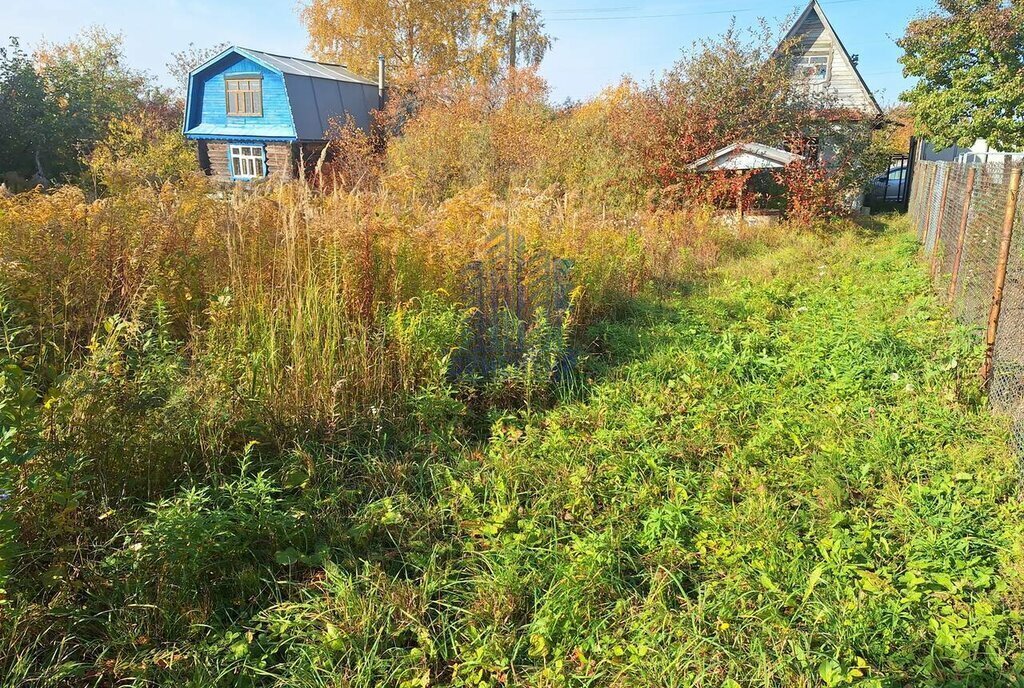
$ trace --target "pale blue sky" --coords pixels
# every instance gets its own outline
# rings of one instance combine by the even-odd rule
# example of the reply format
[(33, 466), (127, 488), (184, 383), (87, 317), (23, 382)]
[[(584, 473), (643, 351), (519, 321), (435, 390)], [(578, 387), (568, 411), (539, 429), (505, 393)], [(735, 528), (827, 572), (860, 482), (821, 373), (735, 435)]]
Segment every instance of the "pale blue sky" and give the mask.
[[(799, 0), (537, 0), (550, 32), (557, 40), (542, 67), (555, 99), (588, 97), (627, 74), (642, 80), (671, 65), (695, 38), (722, 33), (734, 15), (740, 26), (752, 25), (760, 15), (776, 23), (804, 6)], [(27, 48), (41, 40), (62, 41), (93, 23), (124, 33), (127, 54), (132, 63), (157, 75), (164, 82), (168, 81), (165, 66), (171, 53), (193, 43), (203, 46), (227, 42), (289, 55), (307, 56), (305, 32), (297, 16), (298, 3), (286, 0), (50, 0), (11, 2), (0, 14), (0, 37), (19, 36)], [(932, 0), (820, 0), (831, 22), (849, 51), (860, 56), (860, 71), (884, 107), (895, 102), (906, 84), (897, 61), (901, 51), (893, 42), (916, 12), (934, 5)]]

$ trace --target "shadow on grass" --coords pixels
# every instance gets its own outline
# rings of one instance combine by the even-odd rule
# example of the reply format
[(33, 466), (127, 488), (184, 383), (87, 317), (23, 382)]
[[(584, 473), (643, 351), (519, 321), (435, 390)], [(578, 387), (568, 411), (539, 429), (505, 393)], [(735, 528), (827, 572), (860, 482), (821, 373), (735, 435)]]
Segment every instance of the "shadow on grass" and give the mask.
[(895, 211), (890, 211), (882, 214), (874, 215), (866, 215), (856, 216), (852, 221), (869, 236), (881, 236), (892, 229), (893, 221), (897, 218), (901, 217), (905, 214)]

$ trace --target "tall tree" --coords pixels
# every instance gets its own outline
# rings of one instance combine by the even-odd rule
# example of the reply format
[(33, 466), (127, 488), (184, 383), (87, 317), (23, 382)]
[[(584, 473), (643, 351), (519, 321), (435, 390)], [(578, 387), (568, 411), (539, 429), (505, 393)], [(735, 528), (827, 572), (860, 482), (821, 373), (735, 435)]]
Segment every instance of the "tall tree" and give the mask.
[(8, 47), (0, 49), (0, 173), (12, 171), (29, 175), (35, 173), (44, 174), (43, 162), (52, 160), (58, 147), (59, 133), (57, 129), (58, 110), (54, 101), (49, 97), (43, 78), (37, 71), (33, 62), (21, 48), (17, 40), (12, 38)]
[(900, 59), (906, 76), (919, 77), (917, 84), (901, 96), (909, 103), (917, 128), (939, 146), (971, 145), (981, 137), (995, 147), (1006, 150), (1020, 149), (1024, 144), (1024, 119), (1020, 116), (1024, 105), (1024, 2), (1017, 0), (939, 0), (937, 10), (919, 17), (909, 24), (905, 34), (898, 42), (905, 52)]
[(831, 134), (837, 125), (829, 121), (829, 113), (837, 107), (833, 93), (813, 89), (794, 78), (793, 51), (797, 44), (790, 42), (780, 46), (777, 30), (763, 22), (757, 29), (741, 30), (732, 25), (723, 35), (700, 39), (656, 82), (643, 92), (645, 116), (638, 121), (643, 131), (629, 136), (629, 145), (642, 147), (641, 158), (651, 167), (661, 184), (672, 184), (689, 177), (689, 165), (695, 160), (726, 145), (753, 142), (782, 147), (793, 139)]
[(492, 80), (502, 73), (508, 63), (510, 51), (511, 12), (514, 8), (518, 15), (515, 22), (517, 63), (521, 66), (537, 65), (551, 45), (551, 39), (545, 32), (538, 12), (530, 3), (510, 0), (311, 0), (300, 12), (309, 33), (311, 49), (321, 58), (347, 64), (350, 68), (365, 74), (375, 73), (377, 55), (383, 53), (391, 66), (392, 79), (411, 85), (423, 77), (443, 76), (472, 81)]
[(146, 75), (127, 66), (124, 54), (122, 37), (97, 27), (86, 30), (73, 40), (62, 44), (42, 44), (35, 53), (37, 69), (43, 77), (49, 95), (55, 100), (60, 112), (60, 124), (67, 138), (66, 143), (70, 145), (64, 152), (78, 158), (88, 153), (92, 145), (106, 136), (108, 124), (112, 118), (124, 116), (137, 107), (143, 95), (150, 87), (150, 81)]
[(107, 135), (109, 122), (140, 109), (159, 109), (168, 107), (167, 94), (155, 88), (149, 75), (130, 68), (124, 58), (122, 36), (92, 27), (65, 44), (42, 44), (30, 59), (15, 42), (0, 54), (0, 170), (52, 177), (75, 175), (82, 170), (84, 157)]
[(176, 94), (183, 99), (187, 87), (188, 77), (191, 71), (228, 48), (229, 43), (221, 43), (208, 47), (200, 47), (193, 43), (189, 43), (188, 47), (184, 50), (172, 53), (172, 60), (167, 63), (167, 69), (176, 83)]

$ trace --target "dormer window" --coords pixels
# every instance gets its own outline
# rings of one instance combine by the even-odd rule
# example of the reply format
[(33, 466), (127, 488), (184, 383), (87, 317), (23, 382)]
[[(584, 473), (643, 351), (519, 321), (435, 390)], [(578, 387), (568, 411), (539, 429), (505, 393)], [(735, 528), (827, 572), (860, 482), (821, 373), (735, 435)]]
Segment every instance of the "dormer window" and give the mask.
[(253, 117), (261, 117), (263, 109), (262, 90), (262, 79), (257, 76), (247, 76), (243, 77), (231, 77), (226, 79), (226, 102), (228, 116)]

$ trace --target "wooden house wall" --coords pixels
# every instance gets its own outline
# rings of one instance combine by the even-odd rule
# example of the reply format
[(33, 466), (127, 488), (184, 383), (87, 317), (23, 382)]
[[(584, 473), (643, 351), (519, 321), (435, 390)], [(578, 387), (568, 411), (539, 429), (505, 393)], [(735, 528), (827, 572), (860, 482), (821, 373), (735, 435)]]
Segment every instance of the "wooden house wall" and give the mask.
[[(235, 142), (209, 140), (199, 141), (198, 151), (199, 161), (202, 168), (206, 173), (221, 181), (231, 181), (231, 172), (228, 154), (228, 146)], [(296, 163), (292, 144), (285, 142), (265, 142), (267, 176), (282, 179), (294, 179), (296, 175)], [(254, 142), (246, 145), (260, 145)]]
[(208, 166), (204, 171), (216, 178), (222, 180), (230, 180), (231, 175), (229, 167), (228, 157), (227, 142), (223, 141), (199, 141), (200, 157), (200, 162), (205, 158), (208, 162)]
[[(220, 62), (195, 77), (190, 102), (189, 119), (185, 134), (200, 136), (253, 136), (273, 138), (295, 138), (295, 128), (284, 77), (247, 58), (236, 55), (225, 61)], [(262, 75), (263, 115), (259, 117), (228, 116), (226, 104), (225, 77), (232, 74), (257, 74)]]
[(269, 142), (265, 144), (266, 152), (266, 159), (268, 176), (284, 179), (293, 179), (296, 173), (293, 152), (293, 146), (291, 143), (277, 142)]
[(827, 86), (831, 88), (842, 105), (866, 111), (874, 110), (874, 105), (862, 86), (853, 66), (840, 46), (835, 44), (816, 12), (810, 12), (799, 29), (799, 40), (795, 52), (796, 56), (829, 56), (830, 76)]

